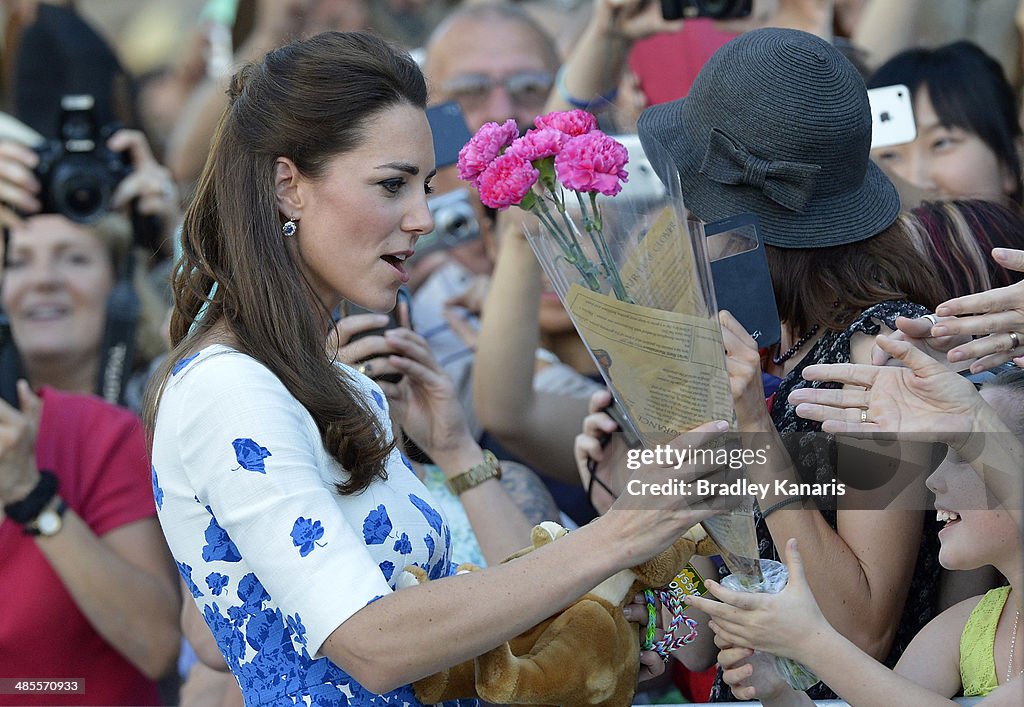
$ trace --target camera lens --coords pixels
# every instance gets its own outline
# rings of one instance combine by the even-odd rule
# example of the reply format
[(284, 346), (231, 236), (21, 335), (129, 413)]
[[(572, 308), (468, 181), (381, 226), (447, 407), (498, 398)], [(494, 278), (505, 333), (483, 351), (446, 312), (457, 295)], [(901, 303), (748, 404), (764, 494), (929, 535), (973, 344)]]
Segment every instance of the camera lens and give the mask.
[(92, 163), (81, 165), (74, 160), (65, 160), (56, 170), (51, 185), (51, 192), (55, 210), (73, 220), (80, 223), (92, 223), (99, 219), (108, 207), (112, 192), (112, 182), (108, 175), (99, 169)]

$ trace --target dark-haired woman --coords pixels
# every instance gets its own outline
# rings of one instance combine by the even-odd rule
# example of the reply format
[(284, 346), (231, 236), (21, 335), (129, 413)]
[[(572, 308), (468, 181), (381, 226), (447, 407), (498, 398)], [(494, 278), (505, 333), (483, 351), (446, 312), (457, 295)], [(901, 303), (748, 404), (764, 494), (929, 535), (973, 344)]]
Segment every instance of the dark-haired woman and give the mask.
[(974, 198), (1007, 203), (1022, 204), (1021, 131), (1014, 93), (999, 64), (973, 43), (961, 41), (935, 49), (913, 49), (900, 53), (881, 66), (867, 82), (869, 88), (900, 84), (906, 85), (912, 93), (917, 136), (912, 142), (873, 150), (872, 156), (884, 169), (924, 191), (930, 199)]
[[(327, 33), (280, 48), (236, 74), (213, 148), (183, 226), (183, 261), (177, 271), (171, 331), (175, 348), (153, 387), (148, 413), (159, 518), (180, 571), (248, 704), (418, 704), (409, 683), (487, 651), (565, 607), (605, 578), (656, 554), (709, 512), (685, 510), (686, 498), (665, 499), (666, 509), (615, 512), (515, 562), (452, 578), (450, 535), (444, 516), (394, 445), (388, 414), (443, 468), (465, 504), (485, 505), (500, 492), (497, 463), (476, 445), (440, 373), (428, 365), (424, 341), (404, 329), (388, 333), (389, 365), (405, 375), (400, 383), (379, 386), (356, 369), (336, 364), (325, 348), (333, 311), (343, 298), (377, 312), (392, 308), (417, 239), (434, 228), (426, 198), (434, 168), (432, 141), (424, 110), (427, 86), (411, 57), (364, 33)], [(438, 581), (394, 592), (402, 568), (416, 564)], [(647, 468), (636, 473), (662, 479), (668, 471)], [(723, 430), (725, 423), (707, 423), (702, 431)]]

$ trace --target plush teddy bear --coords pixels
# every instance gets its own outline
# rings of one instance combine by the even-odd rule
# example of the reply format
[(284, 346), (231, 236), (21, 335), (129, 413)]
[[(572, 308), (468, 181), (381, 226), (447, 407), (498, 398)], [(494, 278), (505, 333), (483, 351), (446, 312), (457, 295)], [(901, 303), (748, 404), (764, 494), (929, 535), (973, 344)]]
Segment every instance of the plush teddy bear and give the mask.
[[(494, 704), (555, 705), (566, 707), (628, 707), (632, 702), (639, 670), (640, 634), (637, 624), (626, 621), (622, 609), (643, 588), (667, 586), (695, 554), (710, 556), (719, 551), (700, 526), (695, 526), (661, 554), (631, 569), (614, 574), (569, 607), (483, 655), (413, 683), (416, 696), (424, 705), (473, 696)], [(568, 531), (556, 523), (546, 522), (532, 528), (532, 545), (504, 560), (511, 561), (565, 535)], [(426, 574), (414, 566), (407, 568), (398, 579), (399, 587), (425, 582)], [(461, 566), (459, 571), (473, 571), (476, 567)]]

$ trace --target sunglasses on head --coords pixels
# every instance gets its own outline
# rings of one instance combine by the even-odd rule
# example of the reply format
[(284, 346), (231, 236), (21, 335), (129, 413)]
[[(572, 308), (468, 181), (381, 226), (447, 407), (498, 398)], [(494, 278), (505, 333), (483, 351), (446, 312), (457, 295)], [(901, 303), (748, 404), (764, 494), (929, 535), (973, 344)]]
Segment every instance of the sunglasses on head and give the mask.
[(466, 106), (480, 105), (488, 100), (493, 90), (499, 85), (503, 86), (513, 103), (522, 107), (538, 107), (544, 104), (553, 85), (554, 78), (551, 73), (542, 71), (525, 71), (498, 78), (483, 74), (465, 74), (454, 77), (443, 83), (443, 87), (450, 98)]

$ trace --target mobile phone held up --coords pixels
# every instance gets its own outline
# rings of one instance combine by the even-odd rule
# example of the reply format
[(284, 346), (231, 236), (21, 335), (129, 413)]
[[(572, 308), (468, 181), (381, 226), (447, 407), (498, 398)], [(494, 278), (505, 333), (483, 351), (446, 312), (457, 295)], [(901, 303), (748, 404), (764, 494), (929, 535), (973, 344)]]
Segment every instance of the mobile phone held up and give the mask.
[(871, 89), (867, 90), (872, 120), (872, 132), (871, 149), (887, 147), (912, 142), (917, 135), (912, 103), (912, 95), (907, 86), (899, 84)]
[(744, 327), (761, 350), (780, 341), (781, 330), (771, 277), (756, 215), (748, 213), (705, 224), (706, 242), (718, 308), (728, 310)]
[[(368, 336), (383, 336), (386, 330), (403, 326), (400, 320), (400, 312), (404, 303), (411, 329), (412, 308), (412, 301), (410, 291), (403, 285), (398, 291), (396, 305), (388, 314), (388, 323), (383, 327), (362, 331), (356, 334), (351, 338), (349, 343)], [(386, 373), (378, 375), (369, 375), (375, 380), (391, 383), (398, 383), (403, 376), (398, 373)], [(368, 313), (369, 311), (357, 306), (348, 304), (345, 312), (345, 316), (363, 313)], [(356, 365), (365, 361), (357, 361)]]
[(748, 16), (751, 12), (752, 0), (661, 0), (662, 16), (667, 20), (673, 20), (703, 17), (713, 19), (730, 19)]

